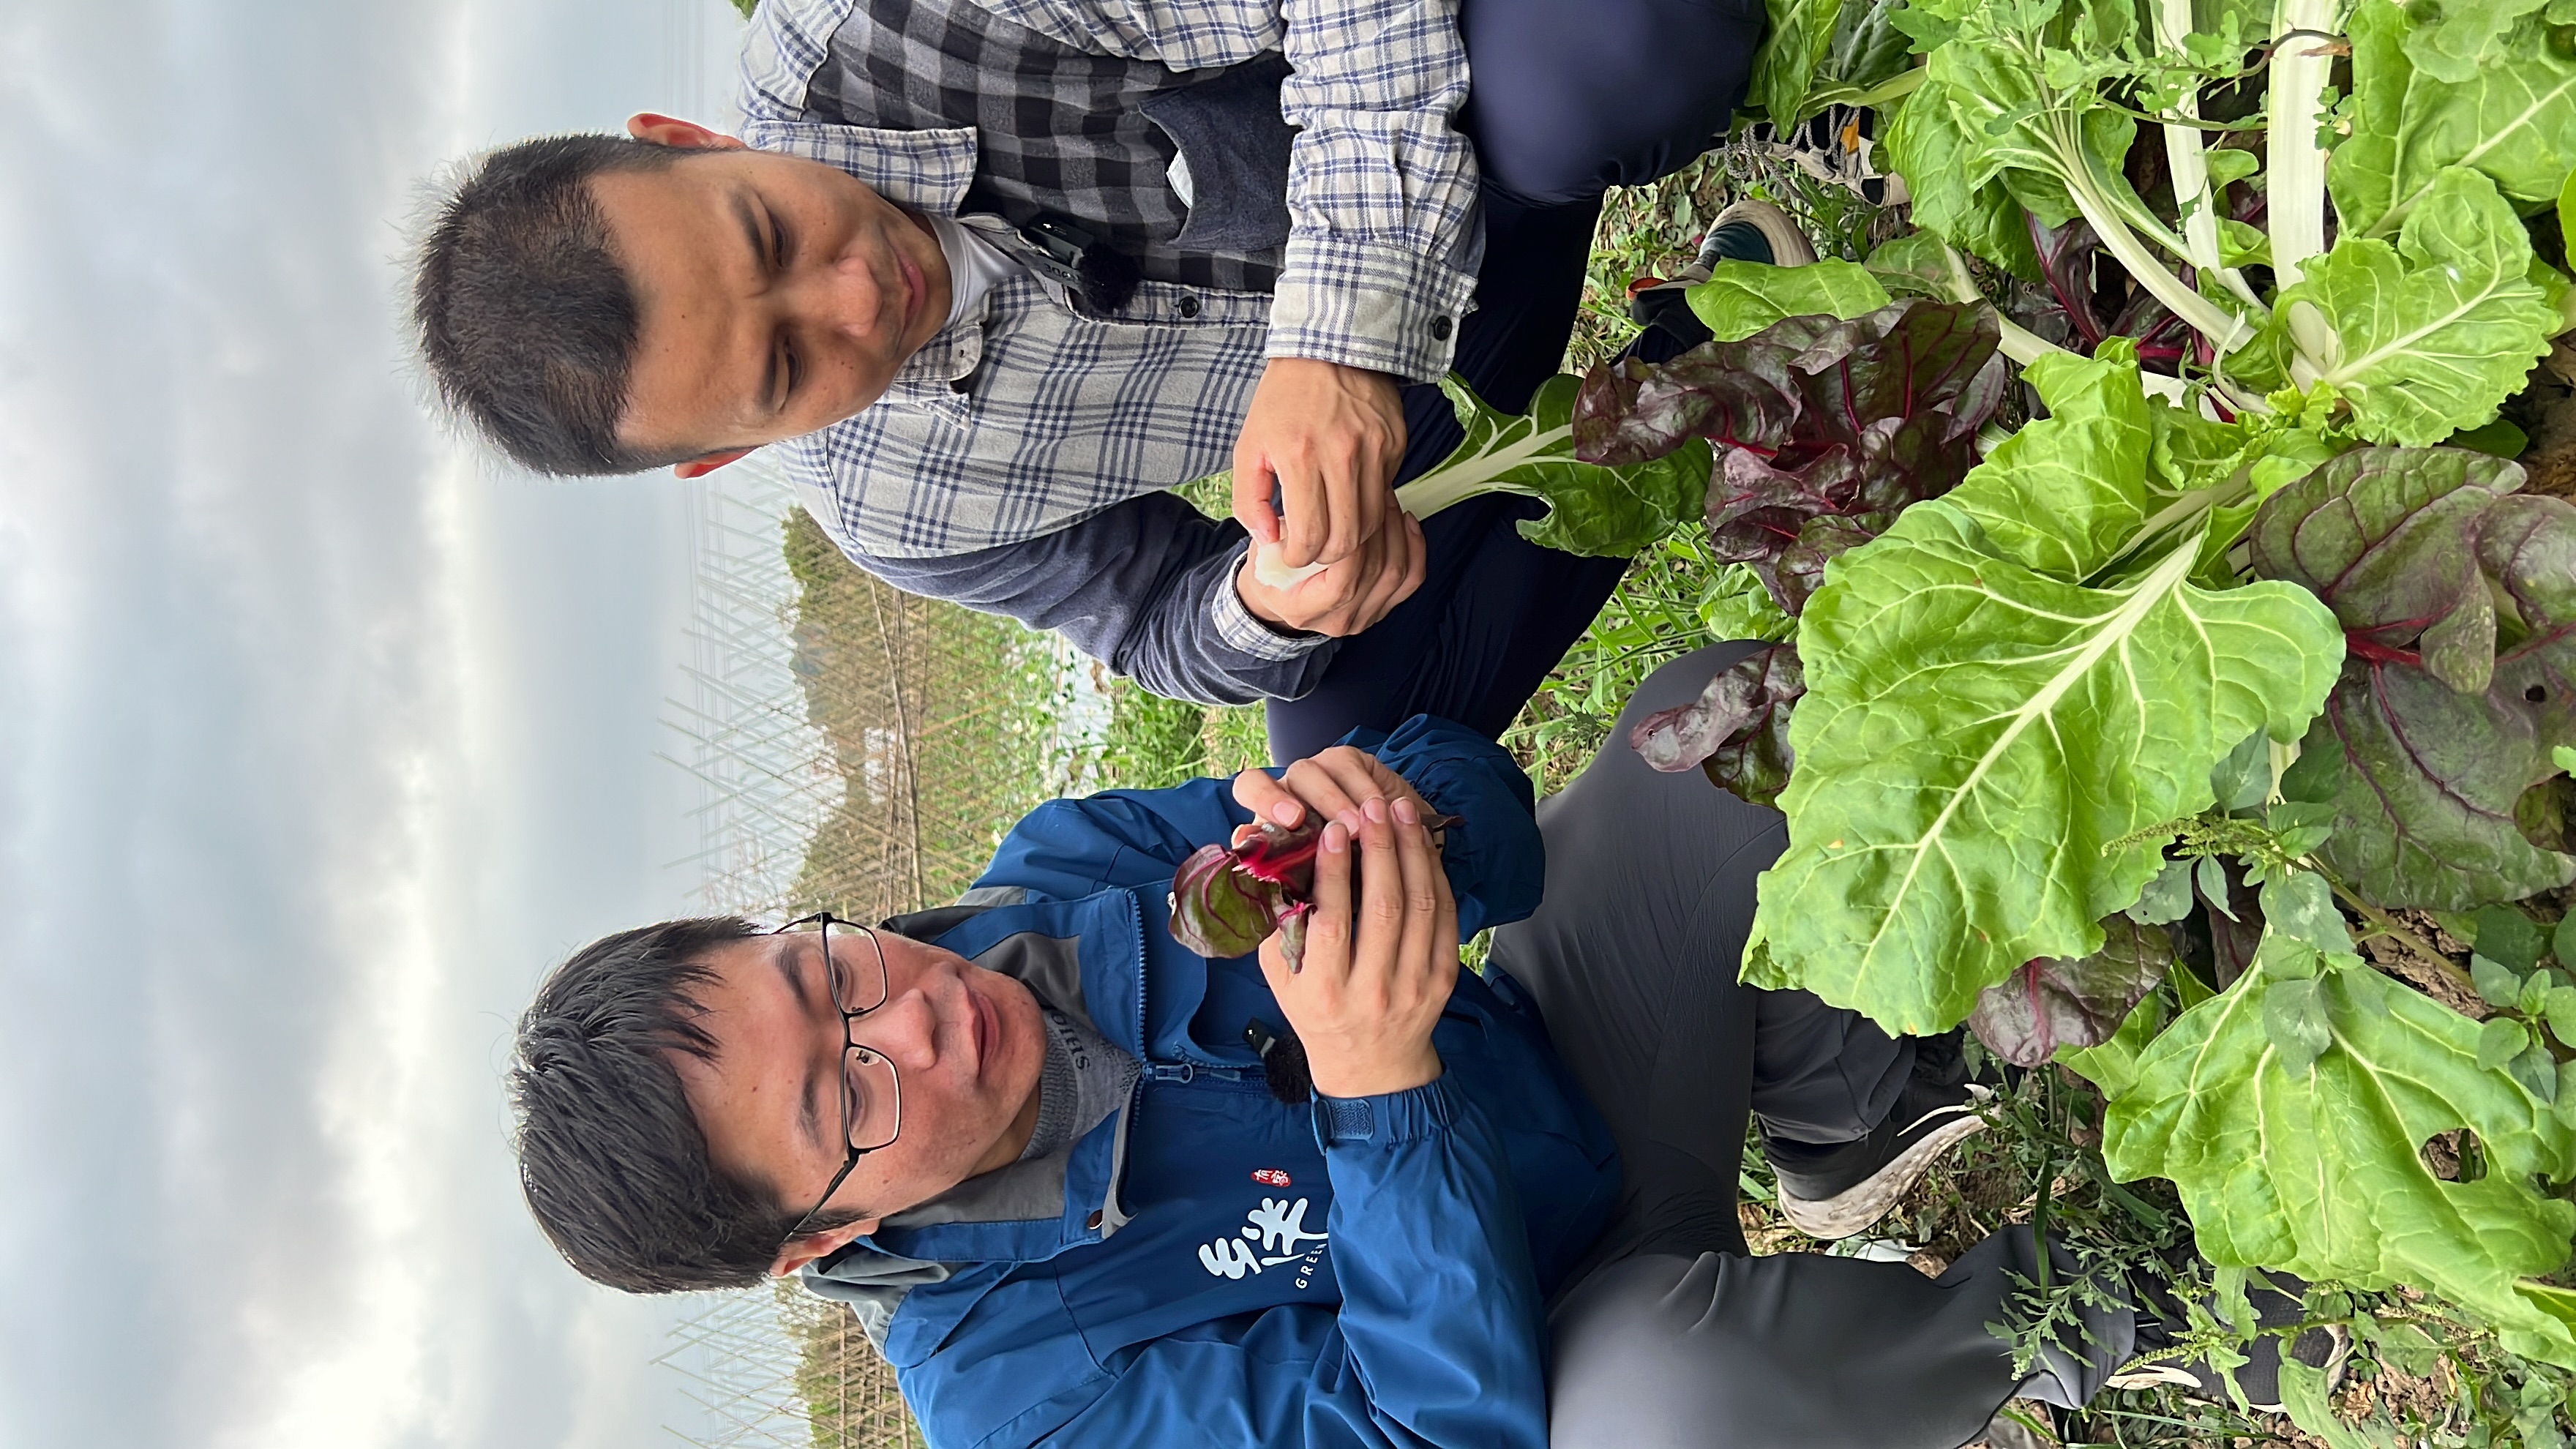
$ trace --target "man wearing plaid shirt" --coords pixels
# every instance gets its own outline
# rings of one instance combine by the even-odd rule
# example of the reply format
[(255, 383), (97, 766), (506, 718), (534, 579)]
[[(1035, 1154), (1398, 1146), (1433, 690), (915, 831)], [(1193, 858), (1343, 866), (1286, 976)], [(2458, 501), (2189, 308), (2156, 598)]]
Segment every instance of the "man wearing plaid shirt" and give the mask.
[[(763, 0), (745, 46), (740, 139), (662, 116), (635, 117), (629, 135), (527, 141), (484, 160), (464, 182), (423, 251), (414, 307), (445, 398), (524, 464), (557, 473), (715, 469), (760, 446), (778, 445), (810, 511), (856, 563), (899, 587), (1050, 627), (1159, 694), (1230, 704), (1268, 697), (1279, 758), (1308, 754), (1350, 729), (1432, 711), (1496, 733), (1596, 612), (1622, 567), (1530, 546), (1512, 527), (1536, 505), (1488, 497), (1419, 523), (1391, 505), (1393, 485), (1445, 457), (1460, 433), (1433, 382), (1454, 368), (1492, 405), (1515, 411), (1560, 363), (1604, 186), (1644, 182), (1684, 164), (1724, 129), (1760, 36), (1761, 5), (1658, 0)], [(1237, 522), (1208, 521), (1168, 488), (1231, 467)], [(1274, 589), (1247, 567), (1248, 533), (1322, 572)]]

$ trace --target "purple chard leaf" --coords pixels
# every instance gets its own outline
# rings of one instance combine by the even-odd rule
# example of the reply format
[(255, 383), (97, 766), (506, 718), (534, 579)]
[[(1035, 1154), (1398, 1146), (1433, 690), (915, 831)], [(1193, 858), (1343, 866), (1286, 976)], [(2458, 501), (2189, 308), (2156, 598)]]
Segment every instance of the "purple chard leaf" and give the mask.
[(1677, 772), (1698, 765), (1713, 782), (1753, 804), (1770, 806), (1787, 783), (1793, 758), (1787, 730), (1795, 703), (1805, 690), (1801, 661), (1793, 644), (1780, 644), (1756, 651), (1715, 677), (1694, 703), (1652, 714), (1632, 727), (1629, 743), (1658, 771)]
[(2576, 880), (2576, 857), (2534, 843), (2517, 823), (2528, 793), (2558, 774), (2550, 749), (2576, 741), (2576, 509), (2561, 499), (2520, 494), (2522, 471), (2509, 462), (2454, 448), (2364, 448), (2335, 459), (2266, 500), (2247, 535), (2256, 574), (2300, 583), (2328, 604), (2345, 630), (2347, 653), (2339, 680), (2282, 783), (2285, 795), (2337, 807), (2337, 826), (2320, 855), (2370, 899), (2385, 905), (2454, 910), (2519, 898)]
[[(1573, 414), (1577, 455), (1591, 462), (1652, 458), (1702, 436), (1720, 451), (1709, 485), (1706, 515), (1716, 556), (1752, 565), (1784, 612), (1795, 615), (1820, 582), (1828, 558), (1881, 532), (1906, 505), (1950, 491), (1976, 462), (1975, 432), (2001, 401), (2006, 382), (1995, 315), (1984, 307), (1906, 299), (1849, 322), (1823, 316), (1787, 318), (1741, 342), (1705, 344), (1665, 364), (1597, 368), (1587, 377)], [(1810, 523), (1828, 517), (1839, 524), (1815, 530)]]
[(2004, 981), (1982, 991), (1967, 1023), (1981, 1041), (2004, 1060), (2025, 1069), (2042, 1066), (2062, 1048), (2086, 1048), (2108, 1040), (2135, 1006), (2160, 981), (2174, 958), (2170, 936), (2161, 926), (2142, 925), (2123, 915), (2104, 921), (2105, 942), (2101, 951), (2077, 960), (2042, 959), (2026, 963)]

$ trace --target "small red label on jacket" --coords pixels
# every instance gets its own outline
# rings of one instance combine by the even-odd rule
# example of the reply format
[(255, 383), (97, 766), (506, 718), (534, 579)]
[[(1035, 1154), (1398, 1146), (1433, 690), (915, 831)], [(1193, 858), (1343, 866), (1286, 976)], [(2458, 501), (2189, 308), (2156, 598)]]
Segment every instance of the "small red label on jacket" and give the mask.
[(1286, 1172), (1273, 1168), (1255, 1169), (1251, 1174), (1252, 1179), (1264, 1185), (1279, 1188), (1285, 1188), (1291, 1185), (1291, 1178)]

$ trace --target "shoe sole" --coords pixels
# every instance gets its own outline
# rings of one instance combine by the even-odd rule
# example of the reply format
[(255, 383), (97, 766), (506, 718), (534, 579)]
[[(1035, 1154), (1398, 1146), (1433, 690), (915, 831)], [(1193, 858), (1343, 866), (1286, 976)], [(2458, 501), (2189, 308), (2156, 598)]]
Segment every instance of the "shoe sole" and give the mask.
[(1735, 221), (1742, 221), (1752, 226), (1761, 234), (1773, 253), (1773, 265), (1798, 266), (1811, 264), (1818, 259), (1812, 244), (1785, 212), (1772, 203), (1758, 200), (1745, 200), (1733, 203), (1719, 213), (1708, 229), (1713, 231)]
[[(1790, 1224), (1812, 1238), (1831, 1241), (1855, 1236), (1878, 1223), (1941, 1157), (1988, 1124), (1970, 1105), (1953, 1121), (1932, 1131), (1868, 1178), (1832, 1198), (1808, 1201), (1783, 1190), (1777, 1197), (1777, 1207)], [(1984, 1100), (1985, 1089), (1972, 1087), (1977, 1102)]]

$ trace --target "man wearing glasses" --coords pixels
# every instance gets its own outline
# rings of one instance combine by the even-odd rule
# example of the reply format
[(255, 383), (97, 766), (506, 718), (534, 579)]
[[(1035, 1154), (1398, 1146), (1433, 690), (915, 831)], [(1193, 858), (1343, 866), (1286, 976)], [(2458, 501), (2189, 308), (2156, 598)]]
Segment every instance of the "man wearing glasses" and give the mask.
[[(631, 1292), (739, 1286), (800, 1269), (812, 1291), (848, 1303), (890, 1362), (932, 1445), (1660, 1446), (1711, 1443), (1952, 1449), (2016, 1393), (2075, 1407), (2163, 1330), (2125, 1309), (2086, 1309), (2081, 1349), (2046, 1354), (2026, 1379), (1988, 1328), (2039, 1264), (2027, 1228), (1998, 1233), (1933, 1281), (1903, 1264), (1747, 1251), (1735, 1212), (1746, 1112), (1752, 1112), (1794, 1218), (1825, 1237), (1858, 1233), (1978, 1121), (1954, 1058), (1797, 993), (1760, 993), (1735, 982), (1757, 874), (1783, 844), (1780, 818), (1613, 747), (1533, 816), (1527, 781), (1497, 747), (1457, 726), (1422, 717), (1284, 772), (1049, 803), (1020, 823), (965, 902), (867, 928), (819, 916), (770, 934), (735, 919), (670, 922), (594, 942), (554, 973), (521, 1023), (513, 1081), (525, 1193), (544, 1230), (580, 1272)], [(1328, 819), (1301, 968), (1267, 942), (1256, 959), (1205, 960), (1176, 944), (1166, 926), (1174, 868), (1199, 846), (1311, 810)], [(1659, 671), (1627, 715), (1687, 700), (1736, 645), (1719, 645)], [(1458, 941), (1499, 925), (1485, 975), (1459, 971)], [(2239, 1373), (2258, 1402), (2271, 1390), (2261, 1363)], [(1463, 819), (1435, 842), (1426, 810)]]

